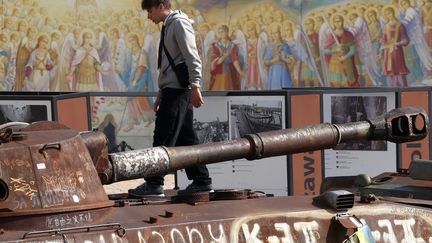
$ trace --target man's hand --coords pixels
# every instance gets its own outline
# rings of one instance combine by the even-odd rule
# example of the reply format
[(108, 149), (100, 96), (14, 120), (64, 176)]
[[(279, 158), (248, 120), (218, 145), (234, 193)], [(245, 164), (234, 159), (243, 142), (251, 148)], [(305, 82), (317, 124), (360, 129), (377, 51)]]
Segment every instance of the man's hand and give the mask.
[(191, 101), (192, 105), (196, 108), (197, 108), (201, 107), (204, 103), (201, 93), (200, 88), (196, 87), (194, 87), (192, 88)]
[(154, 103), (154, 105), (153, 109), (155, 113), (159, 110), (160, 101), (159, 97), (157, 97)]

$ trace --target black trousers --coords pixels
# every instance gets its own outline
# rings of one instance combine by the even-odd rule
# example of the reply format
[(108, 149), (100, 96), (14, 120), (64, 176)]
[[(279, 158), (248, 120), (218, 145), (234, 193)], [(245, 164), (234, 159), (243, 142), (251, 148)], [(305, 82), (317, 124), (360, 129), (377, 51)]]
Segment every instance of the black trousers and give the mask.
[[(193, 107), (191, 103), (191, 90), (185, 89), (164, 88), (162, 91), (162, 97), (158, 112), (156, 113), (156, 117), (153, 141), (153, 146), (168, 146), (166, 147), (181, 146), (194, 145), (199, 143), (198, 138), (193, 128)], [(193, 181), (194, 184), (207, 185), (211, 184), (211, 179), (207, 168), (204, 164), (200, 166), (194, 166), (185, 169), (188, 179)], [(146, 182), (153, 185), (163, 185), (165, 179), (161, 176), (156, 176), (158, 177), (145, 178)]]

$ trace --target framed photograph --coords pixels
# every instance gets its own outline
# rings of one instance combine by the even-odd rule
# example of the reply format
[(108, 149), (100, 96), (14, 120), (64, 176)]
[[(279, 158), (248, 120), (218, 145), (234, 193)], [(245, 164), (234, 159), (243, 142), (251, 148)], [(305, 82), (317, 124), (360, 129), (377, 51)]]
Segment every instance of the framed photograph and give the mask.
[(117, 152), (121, 151), (147, 148), (152, 146), (155, 117), (153, 109), (154, 96), (110, 96), (91, 96), (90, 100), (91, 108), (91, 118), (92, 130), (104, 132), (109, 141), (109, 152)]
[[(325, 150), (324, 156), (325, 162), (325, 176), (345, 176), (361, 174), (367, 174), (370, 176), (375, 176), (383, 172), (396, 171), (397, 162), (396, 145), (385, 141), (365, 141), (356, 143), (345, 143), (337, 145), (333, 149)], [(323, 114), (324, 122), (329, 122), (335, 124), (354, 122), (367, 120), (381, 115), (395, 108), (395, 93), (386, 92), (388, 93), (358, 93), (326, 94), (323, 95)]]
[[(286, 104), (286, 100), (285, 96), (237, 96), (233, 97), (229, 97), (229, 102), (228, 106), (229, 110), (230, 138), (235, 139), (251, 133), (257, 133), (275, 130), (285, 129), (286, 119), (285, 108)], [(246, 188), (280, 196), (284, 196), (288, 195), (288, 183), (287, 156), (279, 156), (253, 161), (244, 159), (232, 161), (230, 167), (232, 176), (224, 182), (226, 187), (235, 185), (241, 188)]]
[[(220, 142), (229, 140), (229, 127), (227, 105), (228, 97), (224, 96), (204, 96), (204, 106), (194, 110), (194, 127), (200, 142), (201, 143), (205, 143)], [(231, 161), (207, 165), (207, 167), (215, 185), (220, 188), (219, 182), (223, 182), (226, 178), (232, 176), (231, 167), (230, 168)], [(190, 182), (187, 178), (185, 170), (179, 170), (177, 173), (177, 177), (178, 185), (182, 188), (186, 187)]]
[(227, 111), (227, 97), (222, 97), (211, 96), (203, 98), (205, 103), (204, 107), (194, 110), (194, 119), (193, 124), (196, 132), (199, 139), (200, 143), (206, 143), (226, 141), (229, 139), (229, 129)]
[[(205, 97), (205, 105), (199, 109), (195, 109), (195, 119), (196, 129), (201, 141), (205, 143), (212, 142), (219, 142), (239, 138), (247, 133), (255, 133), (259, 132), (285, 128), (285, 96), (232, 96), (230, 97), (222, 96)], [(287, 156), (278, 156), (280, 157), (267, 158), (255, 161), (249, 161), (245, 159), (231, 161), (227, 161), (208, 165), (209, 172), (212, 179), (214, 189), (249, 189), (261, 191), (276, 195), (288, 195), (287, 170)], [(177, 180), (179, 188), (183, 188), (192, 182), (187, 179), (186, 172), (182, 170), (177, 172)], [(247, 129), (242, 128), (247, 125)]]
[(46, 120), (51, 121), (52, 119), (52, 112), (51, 101), (49, 100), (0, 100), (0, 125), (9, 122), (25, 122), (29, 123)]
[(230, 138), (233, 139), (242, 137), (247, 134), (284, 129), (285, 127), (285, 100), (284, 96), (240, 96), (236, 97), (230, 97), (229, 102), (229, 108)]
[[(387, 96), (331, 96), (331, 123), (336, 124), (361, 121), (364, 121), (370, 118), (373, 118), (383, 114), (387, 111)], [(364, 141), (357, 143), (346, 143), (337, 145), (334, 149), (339, 150), (380, 151), (387, 151), (387, 141)]]

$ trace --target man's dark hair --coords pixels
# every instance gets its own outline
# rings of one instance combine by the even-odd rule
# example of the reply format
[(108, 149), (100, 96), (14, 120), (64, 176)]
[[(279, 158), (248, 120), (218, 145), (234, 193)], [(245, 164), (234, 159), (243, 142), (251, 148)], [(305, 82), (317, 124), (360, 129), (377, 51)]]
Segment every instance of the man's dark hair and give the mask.
[(142, 0), (141, 5), (142, 9), (144, 10), (148, 10), (153, 7), (156, 6), (160, 6), (158, 5), (162, 4), (167, 8), (171, 8), (171, 1), (169, 0)]

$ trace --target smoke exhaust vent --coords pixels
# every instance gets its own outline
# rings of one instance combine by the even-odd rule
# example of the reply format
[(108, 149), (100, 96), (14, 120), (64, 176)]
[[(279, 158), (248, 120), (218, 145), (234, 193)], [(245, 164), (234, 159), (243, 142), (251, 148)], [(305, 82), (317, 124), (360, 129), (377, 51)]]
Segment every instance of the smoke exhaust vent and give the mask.
[(333, 209), (337, 211), (345, 211), (353, 207), (354, 205), (354, 194), (348, 191), (342, 190), (338, 190), (336, 191), (327, 191), (322, 194), (319, 196), (313, 198), (313, 201), (315, 205), (322, 207), (327, 207)]

